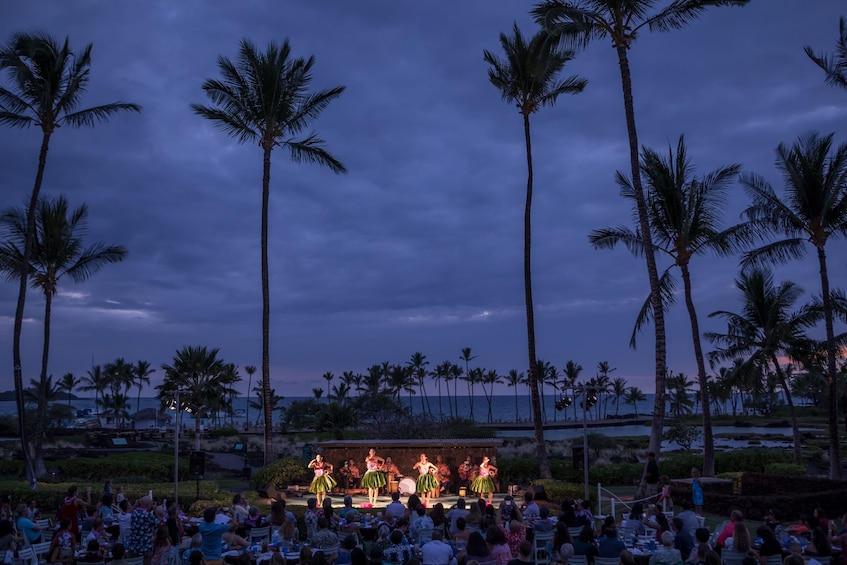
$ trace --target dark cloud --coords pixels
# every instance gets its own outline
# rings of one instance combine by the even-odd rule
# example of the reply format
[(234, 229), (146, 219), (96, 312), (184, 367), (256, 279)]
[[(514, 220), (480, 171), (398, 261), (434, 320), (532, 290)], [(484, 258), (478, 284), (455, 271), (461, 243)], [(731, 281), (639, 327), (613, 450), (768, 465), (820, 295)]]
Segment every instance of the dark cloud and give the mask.
[[(83, 285), (65, 283), (55, 303), (51, 373), (78, 372), (120, 356), (163, 364), (184, 344), (208, 344), (239, 365), (260, 364), (261, 293), (259, 275), (261, 152), (255, 145), (240, 145), (191, 112), (190, 103), (206, 103), (200, 85), (217, 74), (217, 56), (234, 57), (242, 37), (260, 46), (289, 37), (296, 56), (315, 55), (314, 88), (347, 87), (313, 126), (350, 171), (346, 176), (294, 162), (281, 150), (273, 152), (270, 240), (273, 380), (286, 394), (308, 394), (324, 371), (357, 370), (381, 361), (404, 362), (413, 351), (423, 351), (431, 361), (458, 360), (460, 347), (472, 346), (480, 364), (503, 371), (526, 367), (522, 256), (525, 156), (520, 116), (487, 81), (483, 50), (499, 50), (498, 36), (516, 21), (528, 33), (531, 2), (396, 2), (377, 0), (341, 3), (195, 2), (15, 2), (4, 6), (0, 39), (18, 30), (44, 29), (79, 46), (94, 43), (92, 78), (86, 105), (125, 99), (145, 106), (142, 115), (123, 115), (93, 130), (59, 130), (52, 141), (43, 191), (89, 204), (92, 239), (125, 244), (131, 252), (125, 263), (109, 266)], [(831, 51), (842, 6), (834, 0), (799, 5), (788, 0), (770, 0), (739, 9), (714, 9), (686, 30), (660, 35), (643, 34), (630, 52), (641, 144), (664, 149), (684, 133), (699, 171), (735, 162), (781, 186), (773, 165), (775, 147), (808, 130), (841, 131), (845, 122), (847, 93), (830, 88), (801, 51), (804, 44)], [(643, 262), (622, 251), (594, 251), (586, 239), (592, 229), (631, 222), (630, 206), (619, 197), (613, 174), (629, 165), (616, 57), (606, 41), (579, 54), (565, 71), (590, 80), (584, 94), (564, 97), (532, 118), (535, 172), (533, 259), (539, 355), (559, 366), (573, 358), (590, 370), (603, 358), (640, 386), (651, 389), (652, 339), (647, 331), (635, 352), (626, 347), (634, 317), (648, 290)], [(22, 203), (33, 182), (39, 133), (0, 128), (0, 180), (4, 206)], [(706, 313), (735, 307), (736, 260), (704, 257), (691, 266), (702, 329), (717, 329)], [(672, 369), (694, 372), (687, 317), (680, 303), (669, 317), (669, 356)], [(43, 302), (31, 293), (25, 335), (27, 377), (37, 372)], [(0, 366), (11, 368), (10, 338), (16, 286), (1, 286)], [(777, 277), (796, 279), (811, 294), (818, 286), (814, 257), (777, 270)], [(842, 284), (844, 245), (839, 242), (830, 253), (833, 282)], [(726, 221), (735, 222), (745, 202), (742, 189), (734, 187)]]

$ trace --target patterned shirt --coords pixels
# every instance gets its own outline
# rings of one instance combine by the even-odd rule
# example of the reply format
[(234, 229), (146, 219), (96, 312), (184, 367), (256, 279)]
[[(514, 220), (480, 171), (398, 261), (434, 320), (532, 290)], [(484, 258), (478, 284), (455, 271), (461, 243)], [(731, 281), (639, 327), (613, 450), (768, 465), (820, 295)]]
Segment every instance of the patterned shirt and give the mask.
[(405, 564), (412, 556), (412, 545), (400, 544), (395, 545), (393, 544), (383, 549), (383, 561), (394, 563), (398, 563)]
[(154, 542), (154, 533), (160, 522), (153, 513), (147, 510), (141, 509), (137, 509), (132, 512), (130, 523), (130, 528), (126, 542), (126, 547), (127, 551), (136, 555), (145, 555), (153, 550)]
[(316, 512), (309, 511), (307, 510), (304, 517), (305, 522), (307, 531), (306, 536), (307, 541), (311, 541), (314, 535), (317, 530), (318, 517)]

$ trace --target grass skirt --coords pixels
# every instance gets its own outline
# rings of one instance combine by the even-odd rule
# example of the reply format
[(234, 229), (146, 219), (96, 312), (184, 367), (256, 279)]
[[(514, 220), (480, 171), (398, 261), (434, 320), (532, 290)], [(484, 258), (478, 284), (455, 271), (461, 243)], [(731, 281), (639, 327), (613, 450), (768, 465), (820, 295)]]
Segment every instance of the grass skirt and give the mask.
[(324, 474), (319, 476), (315, 476), (309, 487), (309, 492), (315, 493), (322, 492), (328, 492), (337, 485), (336, 481), (330, 474)]
[(432, 473), (429, 473), (419, 476), (416, 482), (416, 492), (424, 493), (432, 490), (438, 487), (439, 485), (437, 478)]
[(384, 475), (381, 471), (373, 470), (371, 471), (366, 471), (361, 481), (362, 488), (380, 488), (386, 485), (386, 480)]
[(473, 482), (470, 486), (470, 491), (477, 493), (492, 493), (496, 490), (492, 479), (488, 476), (479, 476)]

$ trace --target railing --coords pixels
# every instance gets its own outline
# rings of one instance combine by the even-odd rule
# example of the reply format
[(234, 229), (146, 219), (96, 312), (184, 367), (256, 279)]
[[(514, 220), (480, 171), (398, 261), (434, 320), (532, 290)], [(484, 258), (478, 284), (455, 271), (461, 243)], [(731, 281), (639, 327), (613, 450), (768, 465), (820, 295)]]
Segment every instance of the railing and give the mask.
[[(616, 494), (603, 487), (600, 483), (597, 483), (597, 512), (596, 517), (601, 519), (608, 515), (614, 516), (617, 521), (618, 515), (618, 506), (631, 510), (633, 504), (637, 502), (648, 503), (652, 499), (658, 498), (658, 494), (635, 500), (624, 501)], [(605, 514), (603, 510), (604, 500), (604, 494), (607, 495), (606, 501), (609, 510), (609, 514)]]

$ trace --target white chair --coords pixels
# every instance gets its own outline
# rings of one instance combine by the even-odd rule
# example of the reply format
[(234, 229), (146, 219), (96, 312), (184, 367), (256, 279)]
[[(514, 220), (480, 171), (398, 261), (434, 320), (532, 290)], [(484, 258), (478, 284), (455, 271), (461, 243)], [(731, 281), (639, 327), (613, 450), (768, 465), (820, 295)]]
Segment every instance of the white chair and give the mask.
[(38, 560), (31, 546), (23, 549), (18, 550), (18, 558), (22, 564), (38, 565)]
[(270, 541), (270, 529), (269, 525), (264, 527), (255, 527), (250, 530), (249, 537), (248, 541), (253, 542), (260, 542)]
[(125, 565), (143, 565), (144, 561), (144, 557), (140, 555), (140, 557), (129, 558), (125, 559), (124, 560)]
[(51, 542), (42, 542), (40, 543), (32, 544), (31, 547), (35, 555), (35, 557), (38, 563), (47, 563), (49, 560), (49, 554)]
[(782, 565), (783, 561), (783, 559), (781, 555), (778, 554), (776, 555), (767, 556), (766, 561), (766, 565)]
[(621, 559), (617, 558), (613, 558), (594, 556), (594, 565), (619, 565)]
[(536, 532), (534, 538), (533, 557), (535, 565), (548, 565), (552, 560), (552, 541), (556, 532), (551, 531), (549, 532)]
[(576, 527), (569, 527), (568, 530), (572, 538), (575, 538), (579, 536), (583, 529), (583, 526), (580, 526)]
[(574, 555), (569, 557), (567, 561), (568, 565), (588, 565), (586, 555)]
[(823, 565), (830, 565), (832, 557), (830, 556), (803, 556), (804, 560), (807, 564), (812, 562), (813, 559), (817, 561)]
[(48, 529), (52, 529), (53, 525), (50, 519), (40, 519), (36, 520), (36, 525), (37, 525), (43, 530)]
[(428, 542), (432, 541), (433, 528), (423, 528), (417, 531), (417, 537), (418, 545), (422, 545)]

